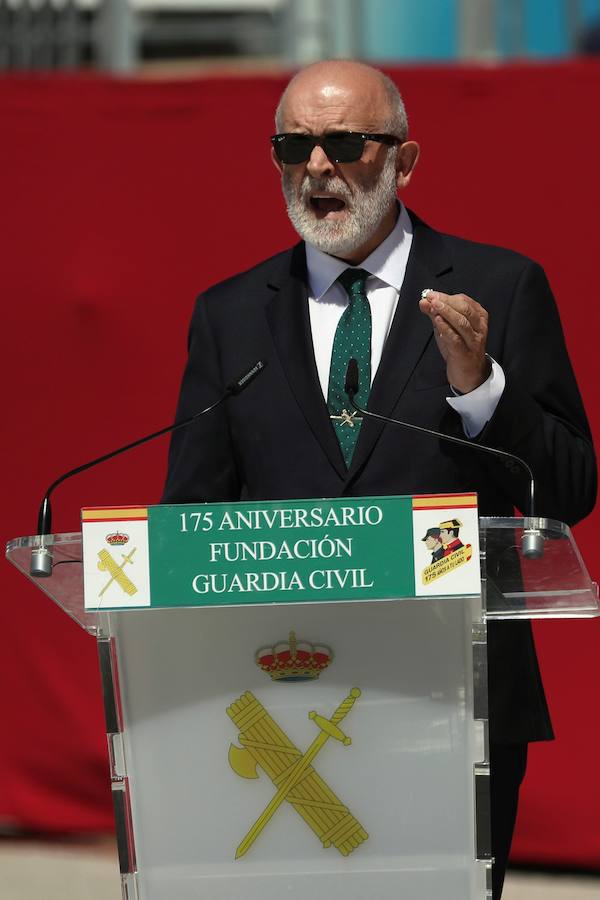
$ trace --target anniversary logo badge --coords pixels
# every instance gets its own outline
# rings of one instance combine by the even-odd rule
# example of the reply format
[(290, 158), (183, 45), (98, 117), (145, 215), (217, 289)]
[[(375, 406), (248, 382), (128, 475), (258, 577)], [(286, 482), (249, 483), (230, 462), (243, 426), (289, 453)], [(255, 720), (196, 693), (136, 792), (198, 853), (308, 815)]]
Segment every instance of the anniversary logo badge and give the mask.
[(463, 524), (461, 520), (452, 518), (427, 529), (425, 536), (421, 539), (431, 554), (431, 562), (423, 569), (421, 578), (424, 585), (429, 584), (470, 561), (473, 554), (472, 543), (463, 544), (459, 534)]
[(457, 596), (477, 593), (480, 588), (479, 545), (479, 527), (476, 495), (471, 493), (458, 494), (422, 495), (413, 497), (413, 543), (415, 590), (415, 596)]

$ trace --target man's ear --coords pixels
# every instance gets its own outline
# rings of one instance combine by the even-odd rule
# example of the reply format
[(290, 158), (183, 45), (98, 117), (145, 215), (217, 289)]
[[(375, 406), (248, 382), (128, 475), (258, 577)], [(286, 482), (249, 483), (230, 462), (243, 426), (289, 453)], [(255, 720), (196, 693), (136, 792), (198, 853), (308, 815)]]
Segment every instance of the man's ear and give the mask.
[(419, 145), (414, 141), (406, 141), (398, 146), (396, 156), (396, 184), (399, 191), (407, 186), (410, 180), (418, 159), (420, 151)]
[(281, 175), (283, 171), (283, 165), (277, 156), (272, 146), (271, 148), (271, 159), (274, 165), (277, 169)]

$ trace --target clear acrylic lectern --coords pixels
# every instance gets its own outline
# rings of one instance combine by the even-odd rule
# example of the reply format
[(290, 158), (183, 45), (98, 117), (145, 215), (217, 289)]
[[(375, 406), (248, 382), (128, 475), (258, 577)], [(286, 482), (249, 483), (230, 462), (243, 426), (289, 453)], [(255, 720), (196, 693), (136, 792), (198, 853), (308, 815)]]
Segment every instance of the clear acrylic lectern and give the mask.
[[(335, 900), (434, 900), (479, 900), (491, 896), (487, 732), (486, 622), (493, 619), (598, 616), (598, 589), (589, 577), (569, 529), (557, 521), (539, 520), (545, 548), (539, 560), (521, 557), (522, 519), (480, 519), (481, 594), (300, 603), (240, 603), (234, 598), (212, 606), (106, 610), (101, 600), (95, 609), (84, 608), (81, 534), (57, 534), (45, 540), (53, 549), (53, 574), (35, 584), (97, 640), (103, 684), (123, 897), (129, 900), (303, 900), (310, 896)], [(9, 559), (29, 578), (30, 555), (40, 537), (11, 540), (6, 551)]]

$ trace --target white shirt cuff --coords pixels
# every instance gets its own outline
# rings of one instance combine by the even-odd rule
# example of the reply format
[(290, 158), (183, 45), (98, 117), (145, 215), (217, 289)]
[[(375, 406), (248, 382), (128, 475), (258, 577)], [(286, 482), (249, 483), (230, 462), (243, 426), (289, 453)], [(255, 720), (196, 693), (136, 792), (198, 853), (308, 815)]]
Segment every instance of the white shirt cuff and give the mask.
[(464, 432), (468, 438), (474, 438), (481, 432), (494, 413), (501, 397), (505, 386), (505, 377), (502, 367), (492, 358), (488, 357), (491, 363), (491, 372), (487, 380), (481, 385), (472, 391), (462, 395), (450, 396), (446, 398), (450, 406), (461, 416)]

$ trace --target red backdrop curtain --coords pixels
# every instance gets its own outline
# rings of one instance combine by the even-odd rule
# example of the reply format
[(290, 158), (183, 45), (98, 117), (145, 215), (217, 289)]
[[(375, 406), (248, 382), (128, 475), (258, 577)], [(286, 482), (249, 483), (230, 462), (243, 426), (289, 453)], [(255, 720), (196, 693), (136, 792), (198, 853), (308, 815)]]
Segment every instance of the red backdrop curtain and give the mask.
[[(39, 498), (57, 473), (171, 421), (185, 350), (186, 331), (194, 297), (200, 289), (279, 250), (294, 240), (268, 154), (273, 112), (286, 79), (268, 76), (163, 83), (71, 78), (6, 78), (0, 81), (2, 235), (4, 480), (4, 538), (33, 533)], [(544, 264), (556, 293), (575, 368), (595, 431), (600, 423), (596, 368), (598, 217), (599, 63), (546, 66), (399, 69), (389, 72), (403, 91), (422, 156), (406, 202), (435, 227), (523, 251)], [(4, 726), (0, 749), (0, 823), (55, 832), (106, 829), (112, 825), (105, 743), (94, 643), (11, 567), (2, 566), (0, 677)], [(600, 867), (599, 787), (594, 762), (600, 742), (596, 678), (600, 622), (558, 622), (535, 627), (558, 740), (532, 749), (513, 859), (565, 865)], [(54, 502), (54, 530), (78, 530), (79, 506), (157, 502), (165, 470), (165, 439), (64, 484)], [(599, 576), (595, 545), (596, 514), (575, 531), (593, 576)]]

